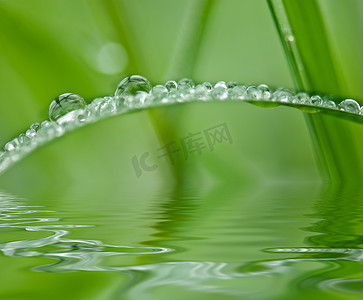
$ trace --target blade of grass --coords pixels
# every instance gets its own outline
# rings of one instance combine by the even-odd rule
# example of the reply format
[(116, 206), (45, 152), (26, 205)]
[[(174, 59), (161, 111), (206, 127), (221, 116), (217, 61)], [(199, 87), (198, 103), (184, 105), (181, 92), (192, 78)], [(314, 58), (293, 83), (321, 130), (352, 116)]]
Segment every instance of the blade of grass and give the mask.
[[(330, 47), (330, 43), (317, 0), (307, 0), (303, 1), (295, 0), (267, 0), (276, 23), (295, 81), (297, 89), (312, 92), (331, 94), (341, 96), (348, 93), (339, 65)], [(349, 181), (353, 177), (362, 177), (362, 169), (360, 164), (359, 145), (353, 133), (362, 129), (357, 125), (333, 118), (329, 116), (317, 115), (307, 115), (307, 120), (322, 168), (323, 176), (331, 182)]]

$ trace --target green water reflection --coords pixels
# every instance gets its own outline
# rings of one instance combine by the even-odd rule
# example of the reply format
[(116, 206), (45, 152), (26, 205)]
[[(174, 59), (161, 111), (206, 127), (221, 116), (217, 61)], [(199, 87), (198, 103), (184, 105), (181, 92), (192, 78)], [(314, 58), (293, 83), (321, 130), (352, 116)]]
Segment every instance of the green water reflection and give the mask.
[(362, 251), (363, 206), (361, 194), (338, 190), (321, 190), (311, 185), (263, 186), (258, 189), (223, 185), (204, 191), (181, 187), (167, 189), (163, 187), (162, 192), (153, 192), (143, 199), (144, 206), (125, 205), (125, 201), (103, 201), (102, 207), (85, 206), (87, 199), (46, 195), (44, 199), (21, 199), (4, 191), (0, 195), (1, 275), (0, 299), (171, 299), (268, 299), (361, 299), (363, 290)]

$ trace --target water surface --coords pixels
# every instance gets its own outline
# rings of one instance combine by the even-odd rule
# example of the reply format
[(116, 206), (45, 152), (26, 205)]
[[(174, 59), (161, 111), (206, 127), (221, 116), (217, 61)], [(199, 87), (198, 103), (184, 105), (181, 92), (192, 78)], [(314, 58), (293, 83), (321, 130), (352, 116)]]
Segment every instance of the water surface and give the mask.
[(171, 299), (307, 299), (361, 299), (363, 291), (362, 252), (363, 200), (356, 192), (328, 189), (323, 190), (312, 185), (282, 184), (252, 188), (231, 186), (223, 185), (202, 191), (186, 187), (164, 187), (138, 199), (123, 195), (122, 199), (93, 199), (89, 197), (53, 195), (46, 192), (43, 198), (24, 198), (2, 191), (0, 196), (1, 266), (2, 283), (0, 290), (0, 299)]

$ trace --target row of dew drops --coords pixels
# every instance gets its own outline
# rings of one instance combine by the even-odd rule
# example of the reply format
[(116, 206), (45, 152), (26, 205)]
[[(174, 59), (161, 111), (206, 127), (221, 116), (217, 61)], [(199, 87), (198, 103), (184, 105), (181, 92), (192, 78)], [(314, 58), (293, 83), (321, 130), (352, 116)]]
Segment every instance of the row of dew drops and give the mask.
[(276, 104), (289, 104), (302, 105), (301, 109), (309, 112), (309, 106), (311, 112), (320, 108), (327, 108), (355, 114), (363, 114), (363, 109), (355, 100), (349, 99), (344, 100), (337, 105), (331, 98), (316, 95), (310, 96), (305, 93), (296, 93), (284, 88), (272, 90), (264, 83), (258, 86), (250, 85), (240, 85), (235, 82), (228, 82), (220, 81), (213, 85), (208, 81), (196, 86), (191, 79), (183, 79), (178, 82), (170, 80), (163, 85), (157, 85), (153, 87), (147, 79), (138, 75), (133, 75), (123, 79), (119, 84), (114, 95), (95, 99), (88, 105), (82, 97), (76, 94), (66, 93), (59, 96), (51, 102), (49, 109), (49, 119), (40, 123), (32, 124), (28, 130), (6, 144), (0, 152), (0, 172), (32, 150), (52, 139), (61, 136), (66, 132), (73, 129), (109, 116), (147, 107), (180, 102), (218, 100), (238, 100), (269, 102)]

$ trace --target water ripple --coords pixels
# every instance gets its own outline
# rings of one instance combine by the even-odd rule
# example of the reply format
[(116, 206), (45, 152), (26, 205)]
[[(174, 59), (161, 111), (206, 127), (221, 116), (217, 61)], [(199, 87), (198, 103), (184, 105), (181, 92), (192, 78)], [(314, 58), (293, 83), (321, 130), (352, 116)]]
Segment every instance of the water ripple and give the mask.
[[(15, 228), (35, 232), (43, 232), (52, 233), (49, 236), (35, 239), (18, 240), (0, 244), (0, 250), (5, 256), (14, 257), (32, 257), (56, 259), (58, 262), (48, 265), (35, 267), (33, 270), (51, 272), (84, 270), (97, 271), (112, 270), (112, 268), (104, 268), (96, 266), (107, 257), (121, 255), (146, 255), (163, 253), (172, 251), (172, 249), (160, 247), (125, 246), (106, 244), (97, 240), (70, 239), (65, 237), (71, 233), (70, 229), (86, 227), (94, 227), (94, 225), (75, 225), (43, 224), (49, 222), (55, 222), (60, 221), (60, 218), (46, 218), (28, 217), (18, 218), (17, 215), (25, 215), (37, 213), (54, 213), (54, 211), (44, 210), (35, 210), (36, 206), (25, 206), (15, 200), (0, 195), (0, 228)], [(42, 225), (32, 225), (35, 223), (42, 223)]]

